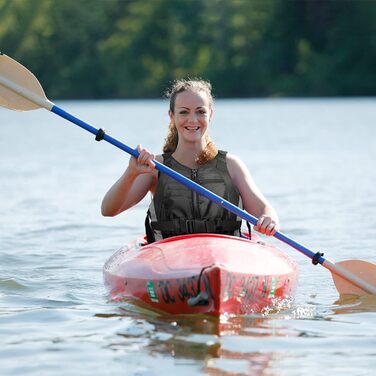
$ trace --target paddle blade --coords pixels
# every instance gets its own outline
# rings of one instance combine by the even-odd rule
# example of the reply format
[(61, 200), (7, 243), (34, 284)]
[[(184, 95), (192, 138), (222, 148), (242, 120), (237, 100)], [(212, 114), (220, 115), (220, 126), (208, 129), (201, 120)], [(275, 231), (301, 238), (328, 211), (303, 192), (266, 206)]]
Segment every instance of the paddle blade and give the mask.
[[(361, 260), (346, 260), (336, 263), (335, 265), (348, 271), (354, 275), (367, 283), (376, 291), (376, 264), (375, 264)], [(352, 283), (332, 272), (333, 279), (337, 289), (340, 294), (363, 296), (365, 295), (370, 293), (356, 286)]]
[[(8, 56), (0, 53), (0, 106), (19, 111), (27, 111), (41, 108), (42, 106), (39, 102), (48, 102), (42, 87), (36, 77), (26, 68)], [(26, 97), (28, 97), (34, 98), (33, 102)]]

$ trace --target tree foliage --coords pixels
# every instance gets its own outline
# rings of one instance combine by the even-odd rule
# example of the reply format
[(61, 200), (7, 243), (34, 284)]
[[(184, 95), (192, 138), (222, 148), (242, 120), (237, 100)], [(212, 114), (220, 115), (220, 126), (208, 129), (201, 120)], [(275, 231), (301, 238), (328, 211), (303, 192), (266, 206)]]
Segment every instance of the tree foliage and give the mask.
[(25, 64), (36, 74), (52, 98), (158, 98), (170, 81), (176, 78), (199, 76), (212, 81), (218, 97), (376, 95), (376, 2), (369, 0), (350, 0), (336, 1), (314, 0), (142, 0), (0, 0), (0, 50)]

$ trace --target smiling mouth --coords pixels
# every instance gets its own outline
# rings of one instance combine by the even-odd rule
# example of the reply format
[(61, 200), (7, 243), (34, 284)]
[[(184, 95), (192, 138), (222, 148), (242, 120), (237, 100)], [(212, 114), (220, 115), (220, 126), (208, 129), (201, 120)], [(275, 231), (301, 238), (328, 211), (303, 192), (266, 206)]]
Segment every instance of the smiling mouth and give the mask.
[(200, 127), (184, 127), (186, 130), (191, 131), (196, 131), (200, 129)]

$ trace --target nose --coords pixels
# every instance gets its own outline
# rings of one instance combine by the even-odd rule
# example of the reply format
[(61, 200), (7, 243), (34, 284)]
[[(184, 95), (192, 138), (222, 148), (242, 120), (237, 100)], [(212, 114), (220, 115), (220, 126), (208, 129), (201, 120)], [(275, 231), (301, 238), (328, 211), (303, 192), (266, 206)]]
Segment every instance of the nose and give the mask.
[(197, 115), (195, 113), (191, 113), (189, 116), (188, 121), (191, 124), (195, 124), (197, 121)]

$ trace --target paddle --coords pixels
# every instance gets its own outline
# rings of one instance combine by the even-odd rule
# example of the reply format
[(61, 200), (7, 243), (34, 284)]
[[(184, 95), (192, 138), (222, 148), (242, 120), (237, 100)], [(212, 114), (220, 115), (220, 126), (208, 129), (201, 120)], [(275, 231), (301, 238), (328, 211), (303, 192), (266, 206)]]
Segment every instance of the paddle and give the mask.
[[(13, 110), (26, 111), (40, 108), (44, 108), (64, 118), (95, 135), (96, 141), (104, 140), (133, 156), (137, 158), (139, 154), (137, 150), (129, 147), (108, 135), (101, 129), (97, 129), (72, 115), (48, 100), (38, 80), (30, 71), (14, 60), (0, 52), (0, 105)], [(319, 263), (331, 272), (336, 286), (340, 294), (352, 294), (361, 296), (367, 293), (376, 295), (376, 265), (371, 263), (359, 260), (349, 260), (335, 264), (324, 258), (320, 252), (315, 253), (280, 232), (276, 232), (275, 237), (312, 259), (313, 264)], [(154, 161), (156, 168), (186, 186), (254, 225), (257, 223), (257, 218), (173, 170), (155, 160)]]

